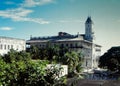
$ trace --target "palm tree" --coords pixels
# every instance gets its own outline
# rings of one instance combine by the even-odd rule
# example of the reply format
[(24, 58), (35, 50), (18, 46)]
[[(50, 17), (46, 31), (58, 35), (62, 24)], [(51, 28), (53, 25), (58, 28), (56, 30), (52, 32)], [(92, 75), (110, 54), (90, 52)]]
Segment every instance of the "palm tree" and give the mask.
[(62, 59), (62, 63), (66, 65), (68, 65), (68, 71), (70, 75), (73, 74), (78, 73), (76, 72), (80, 72), (81, 68), (81, 66), (82, 62), (80, 61), (82, 61), (81, 58), (80, 54), (77, 53), (73, 51), (69, 51), (71, 52), (67, 52)]

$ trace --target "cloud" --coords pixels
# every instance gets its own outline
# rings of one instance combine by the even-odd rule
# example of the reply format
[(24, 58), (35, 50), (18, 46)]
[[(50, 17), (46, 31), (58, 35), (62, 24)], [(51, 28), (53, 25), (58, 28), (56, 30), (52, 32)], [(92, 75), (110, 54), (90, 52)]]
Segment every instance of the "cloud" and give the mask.
[(50, 3), (54, 3), (55, 0), (26, 0), (20, 5), (23, 7), (33, 7), (41, 5), (49, 4)]
[(47, 21), (46, 21), (40, 18), (28, 18), (27, 16), (31, 13), (33, 13), (33, 10), (22, 8), (18, 8), (14, 9), (10, 9), (2, 11), (0, 11), (0, 16), (4, 18), (9, 18), (14, 21), (19, 21), (23, 22), (24, 21), (37, 23), (42, 24), (47, 24), (51, 22)]
[(8, 27), (1, 27), (0, 30), (9, 31), (13, 29), (14, 28)]
[(27, 21), (29, 21), (41, 24), (49, 24), (51, 22), (47, 21), (43, 20), (44, 19), (36, 18), (27, 18)]
[(12, 18), (14, 20), (15, 19), (16, 21), (16, 18), (23, 17), (24, 17), (33, 12), (34, 11), (26, 9), (20, 8), (16, 8), (18, 9), (10, 9), (2, 11), (0, 11), (0, 16), (7, 18)]
[[(28, 22), (32, 22), (42, 24), (49, 24), (50, 22), (45, 20), (41, 18), (34, 18), (28, 17), (28, 15), (34, 12), (34, 11), (28, 8), (25, 7), (32, 7), (40, 5), (44, 5), (47, 4), (52, 3), (56, 0), (24, 0), (22, 4), (19, 4), (20, 7), (18, 8), (4, 10), (0, 10), (0, 17), (11, 19), (13, 21), (26, 22), (24, 21)], [(15, 4), (15, 3), (11, 1), (8, 1), (4, 3), (8, 4)]]

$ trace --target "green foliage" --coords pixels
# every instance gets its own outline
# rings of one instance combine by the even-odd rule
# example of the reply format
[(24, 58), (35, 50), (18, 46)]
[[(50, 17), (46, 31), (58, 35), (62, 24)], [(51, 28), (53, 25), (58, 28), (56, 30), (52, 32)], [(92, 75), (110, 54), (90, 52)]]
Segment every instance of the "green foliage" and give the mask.
[[(61, 79), (58, 80), (56, 77), (58, 76), (60, 69), (55, 68), (48, 70), (50, 69), (46, 69), (46, 66), (49, 62), (45, 60), (32, 60), (30, 54), (24, 51), (19, 52), (12, 50), (7, 54), (5, 55), (0, 57), (0, 85), (3, 86), (55, 86), (59, 84), (59, 86), (63, 86), (60, 84), (65, 84), (63, 83), (57, 83), (61, 81)], [(50, 83), (51, 80), (54, 83)]]
[(36, 59), (45, 60), (51, 60), (51, 61), (55, 58), (53, 57), (59, 56), (59, 47), (57, 46), (51, 47), (49, 43), (48, 46), (45, 48), (38, 48), (35, 46), (31, 46), (29, 50), (28, 51), (27, 49), (28, 53), (29, 51), (32, 57), (32, 59)]
[(30, 54), (25, 52), (25, 51), (18, 52), (14, 50), (11, 49), (9, 53), (8, 51), (8, 54), (5, 54), (2, 59), (7, 63), (13, 63), (17, 61), (26, 61), (26, 62), (31, 59), (31, 58)]
[(39, 57), (39, 49), (37, 47), (33, 46), (31, 46), (30, 49), (27, 49), (28, 52), (30, 52), (32, 59), (38, 59)]
[(65, 54), (61, 61), (63, 64), (68, 65), (68, 73), (69, 71), (68, 76), (71, 77), (72, 77), (81, 72), (82, 68), (81, 66), (82, 64), (81, 60), (82, 62), (81, 57), (82, 59), (81, 55), (73, 51), (72, 51), (70, 52), (65, 53)]
[(48, 60), (52, 63), (57, 63), (61, 64), (68, 65), (68, 71), (69, 75), (73, 76), (81, 72), (82, 68), (81, 65), (82, 67), (82, 57), (83, 57), (82, 53), (77, 53), (73, 51), (69, 51), (69, 50), (66, 46), (65, 48), (55, 45), (57, 46), (53, 46), (49, 43), (48, 42), (46, 49), (45, 47), (43, 48), (38, 48), (34, 46), (31, 46), (31, 47), (29, 51), (33, 59)]
[(7, 66), (5, 62), (0, 58), (0, 85), (3, 85), (5, 82), (6, 76), (5, 78), (6, 72), (5, 70)]
[(62, 68), (60, 67), (52, 66), (52, 68), (48, 69), (46, 67), (47, 64), (53, 62), (59, 63), (58, 62), (62, 64), (68, 65), (69, 76), (70, 74), (72, 77), (80, 72), (81, 72), (82, 57), (80, 52), (80, 54), (72, 51), (70, 53), (67, 48), (63, 48), (61, 49), (57, 46), (52, 47), (49, 45), (48, 47), (43, 49), (39, 49), (33, 46), (30, 50), (29, 48), (29, 52), (22, 51), (18, 52), (14, 50), (10, 50), (10, 52), (9, 52), (3, 56), (0, 56), (0, 85), (7, 86), (43, 86), (66, 86), (67, 78), (66, 76), (60, 78), (59, 75), (61, 69), (62, 71)]
[(48, 68), (46, 70), (47, 73), (45, 77), (46, 83), (48, 86), (59, 86), (57, 85), (61, 86), (65, 86), (66, 84), (65, 79), (66, 81), (66, 77), (61, 77), (59, 76), (60, 72), (62, 69), (63, 68), (55, 64), (53, 65), (52, 65)]
[(120, 47), (112, 47), (112, 48), (108, 50), (108, 52), (101, 56), (99, 60), (99, 67), (109, 69), (107, 70), (115, 71), (119, 71), (120, 73)]

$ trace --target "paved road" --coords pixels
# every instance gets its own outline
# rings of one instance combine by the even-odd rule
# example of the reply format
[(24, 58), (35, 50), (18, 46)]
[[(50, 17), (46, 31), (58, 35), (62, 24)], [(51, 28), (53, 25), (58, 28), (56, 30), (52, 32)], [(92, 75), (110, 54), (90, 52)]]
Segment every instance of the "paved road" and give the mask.
[(120, 81), (106, 80), (88, 80), (82, 79), (84, 80), (79, 80), (71, 79), (69, 83), (68, 81), (68, 86), (72, 86), (71, 83), (75, 83), (74, 84), (73, 86), (120, 86)]

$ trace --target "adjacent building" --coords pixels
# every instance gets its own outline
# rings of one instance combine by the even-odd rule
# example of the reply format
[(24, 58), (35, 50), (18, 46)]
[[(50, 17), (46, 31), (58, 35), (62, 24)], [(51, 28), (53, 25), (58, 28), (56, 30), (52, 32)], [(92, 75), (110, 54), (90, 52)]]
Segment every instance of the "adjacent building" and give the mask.
[(85, 56), (84, 57), (83, 67), (88, 68), (97, 68), (98, 64), (98, 60), (101, 54), (101, 46), (97, 44), (94, 43), (94, 39), (93, 24), (93, 20), (92, 22), (91, 17), (88, 17), (85, 23), (85, 34), (79, 34), (79, 33), (75, 35), (72, 35), (68, 33), (64, 32), (59, 32), (57, 36), (43, 37), (31, 37), (30, 40), (27, 41), (27, 44), (31, 46), (36, 46), (41, 48), (45, 48), (49, 41), (51, 44), (51, 46), (58, 45), (61, 47), (68, 47), (69, 49), (69, 50), (77, 52), (83, 52), (81, 53)]
[(0, 37), (0, 54), (2, 55), (6, 54), (11, 50), (9, 49), (13, 49), (17, 51), (21, 51), (26, 49), (26, 41), (22, 39), (19, 39), (7, 37)]

